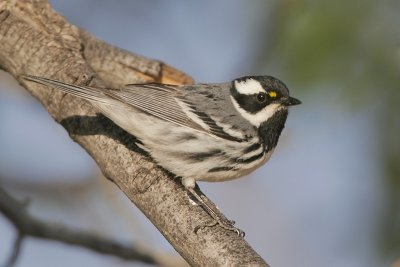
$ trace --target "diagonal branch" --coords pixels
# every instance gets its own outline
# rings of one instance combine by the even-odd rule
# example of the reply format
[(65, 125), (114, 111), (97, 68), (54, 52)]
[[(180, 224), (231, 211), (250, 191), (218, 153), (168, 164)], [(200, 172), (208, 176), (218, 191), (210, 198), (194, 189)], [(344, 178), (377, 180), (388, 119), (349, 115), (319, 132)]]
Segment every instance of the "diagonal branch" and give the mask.
[[(92, 156), (105, 176), (116, 184), (136, 206), (140, 209), (184, 258), (188, 263), (194, 266), (247, 265), (266, 266), (265, 262), (247, 243), (244, 239), (219, 227), (208, 228), (195, 234), (194, 229), (198, 225), (209, 220), (208, 215), (198, 206), (192, 205), (183, 187), (136, 147), (134, 138), (107, 119), (96, 115), (96, 110), (84, 101), (31, 83), (22, 85), (48, 110), (49, 114), (67, 130), (73, 140), (78, 143)], [(126, 83), (163, 82), (180, 84), (192, 82), (191, 78), (161, 62), (145, 58), (111, 46), (68, 23), (65, 19), (55, 12), (45, 0), (26, 0), (22, 1), (2, 0), (0, 4), (0, 67), (17, 78), (23, 74), (43, 76), (77, 84), (84, 84), (96, 86), (119, 86)]]

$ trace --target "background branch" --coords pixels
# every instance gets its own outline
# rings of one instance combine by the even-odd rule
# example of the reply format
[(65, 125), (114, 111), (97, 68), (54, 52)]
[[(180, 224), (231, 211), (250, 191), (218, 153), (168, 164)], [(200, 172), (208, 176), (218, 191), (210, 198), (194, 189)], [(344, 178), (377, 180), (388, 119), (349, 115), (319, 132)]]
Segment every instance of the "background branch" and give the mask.
[(21, 251), (22, 244), (24, 239), (24, 235), (19, 232), (18, 232), (14, 242), (13, 248), (12, 252), (10, 256), (6, 262), (4, 266), (5, 267), (10, 267), (15, 266), (15, 264)]
[(102, 254), (113, 255), (125, 259), (139, 261), (144, 263), (153, 264), (157, 263), (153, 256), (140, 251), (132, 245), (123, 245), (117, 242), (82, 231), (69, 229), (63, 226), (52, 223), (47, 223), (36, 218), (30, 215), (27, 210), (27, 205), (16, 200), (2, 188), (0, 186), (0, 212), (4, 214), (14, 225), (17, 229), (17, 235), (12, 255), (5, 266), (13, 266), (16, 260), (20, 250), (23, 238), (28, 236), (59, 241), (67, 244), (81, 246)]
[[(92, 131), (101, 134), (80, 135), (78, 129), (85, 128), (86, 120), (78, 118), (95, 116), (96, 111), (86, 102), (35, 84), (21, 84), (43, 104), (53, 118), (68, 131), (72, 139), (78, 143), (93, 157), (105, 176), (116, 184), (127, 196), (152, 222), (183, 257), (193, 266), (250, 265), (266, 266), (264, 260), (248, 245), (246, 241), (232, 232), (226, 231), (219, 227), (207, 228), (196, 235), (193, 230), (199, 224), (210, 219), (200, 206), (193, 206), (181, 184), (173, 179), (150, 159), (143, 155), (134, 144), (135, 139), (107, 119), (93, 124)], [(150, 82), (187, 83), (193, 82), (190, 77), (158, 61), (147, 59), (111, 46), (96, 39), (87, 33), (66, 22), (64, 18), (57, 14), (46, 1), (14, 1), (2, 0), (0, 4), (0, 67), (18, 79), (21, 74), (43, 76), (78, 84), (86, 84), (94, 86), (120, 86), (127, 83)]]

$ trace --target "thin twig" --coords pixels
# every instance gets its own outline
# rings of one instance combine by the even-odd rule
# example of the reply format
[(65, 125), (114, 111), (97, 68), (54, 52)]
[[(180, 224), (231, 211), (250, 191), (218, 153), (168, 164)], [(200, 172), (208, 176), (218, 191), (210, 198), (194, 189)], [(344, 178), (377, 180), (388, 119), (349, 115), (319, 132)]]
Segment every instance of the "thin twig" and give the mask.
[(69, 229), (64, 226), (51, 223), (47, 223), (35, 218), (29, 214), (25, 207), (26, 205), (16, 200), (1, 187), (0, 188), (0, 212), (4, 214), (14, 225), (18, 231), (18, 235), (14, 245), (14, 250), (7, 263), (5, 266), (13, 266), (18, 257), (22, 241), (25, 236), (29, 236), (39, 238), (53, 240), (72, 245), (80, 246), (102, 254), (113, 255), (127, 260), (138, 261), (150, 264), (157, 264), (157, 263), (153, 256), (138, 250), (132, 245), (129, 246), (121, 244), (115, 241), (109, 240), (84, 231)]
[(19, 232), (17, 236), (16, 237), (13, 248), (13, 250), (9, 258), (6, 262), (4, 266), (5, 267), (11, 267), (15, 266), (17, 260), (19, 255), (20, 255), (22, 244), (24, 239), (24, 235)]

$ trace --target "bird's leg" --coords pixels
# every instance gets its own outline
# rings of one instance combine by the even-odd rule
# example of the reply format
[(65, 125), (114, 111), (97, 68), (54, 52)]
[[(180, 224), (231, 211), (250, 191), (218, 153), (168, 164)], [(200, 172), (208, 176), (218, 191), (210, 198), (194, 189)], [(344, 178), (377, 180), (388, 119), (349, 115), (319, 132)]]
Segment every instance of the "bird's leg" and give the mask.
[(225, 216), (224, 216), (220, 213), (218, 209), (213, 202), (211, 202), (203, 193), (201, 196), (196, 192), (194, 188), (190, 187), (187, 187), (187, 189), (196, 199), (200, 204), (203, 209), (211, 216), (213, 220), (204, 224), (203, 224), (196, 226), (194, 230), (197, 234), (198, 230), (203, 229), (207, 227), (211, 227), (216, 225), (220, 225), (224, 229), (236, 232), (239, 236), (244, 237), (245, 233), (241, 230), (232, 225), (236, 222), (228, 220)]

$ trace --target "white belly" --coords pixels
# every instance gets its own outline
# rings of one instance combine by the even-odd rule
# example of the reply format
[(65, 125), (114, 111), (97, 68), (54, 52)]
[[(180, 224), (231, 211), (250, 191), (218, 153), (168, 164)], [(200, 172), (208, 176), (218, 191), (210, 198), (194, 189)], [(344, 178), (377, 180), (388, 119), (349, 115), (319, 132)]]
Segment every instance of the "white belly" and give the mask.
[[(97, 107), (109, 118), (122, 128), (139, 139), (144, 145), (141, 147), (146, 150), (159, 165), (178, 176), (182, 178), (183, 185), (193, 187), (196, 180), (214, 182), (224, 181), (234, 179), (248, 174), (266, 162), (270, 157), (273, 150), (265, 153), (262, 146), (258, 149), (244, 155), (243, 150), (256, 142), (260, 142), (258, 138), (254, 138), (248, 142), (240, 142), (230, 141), (204, 133), (170, 123), (137, 111), (131, 111), (113, 106), (96, 104)], [(247, 163), (241, 162), (255, 156), (258, 158)]]

